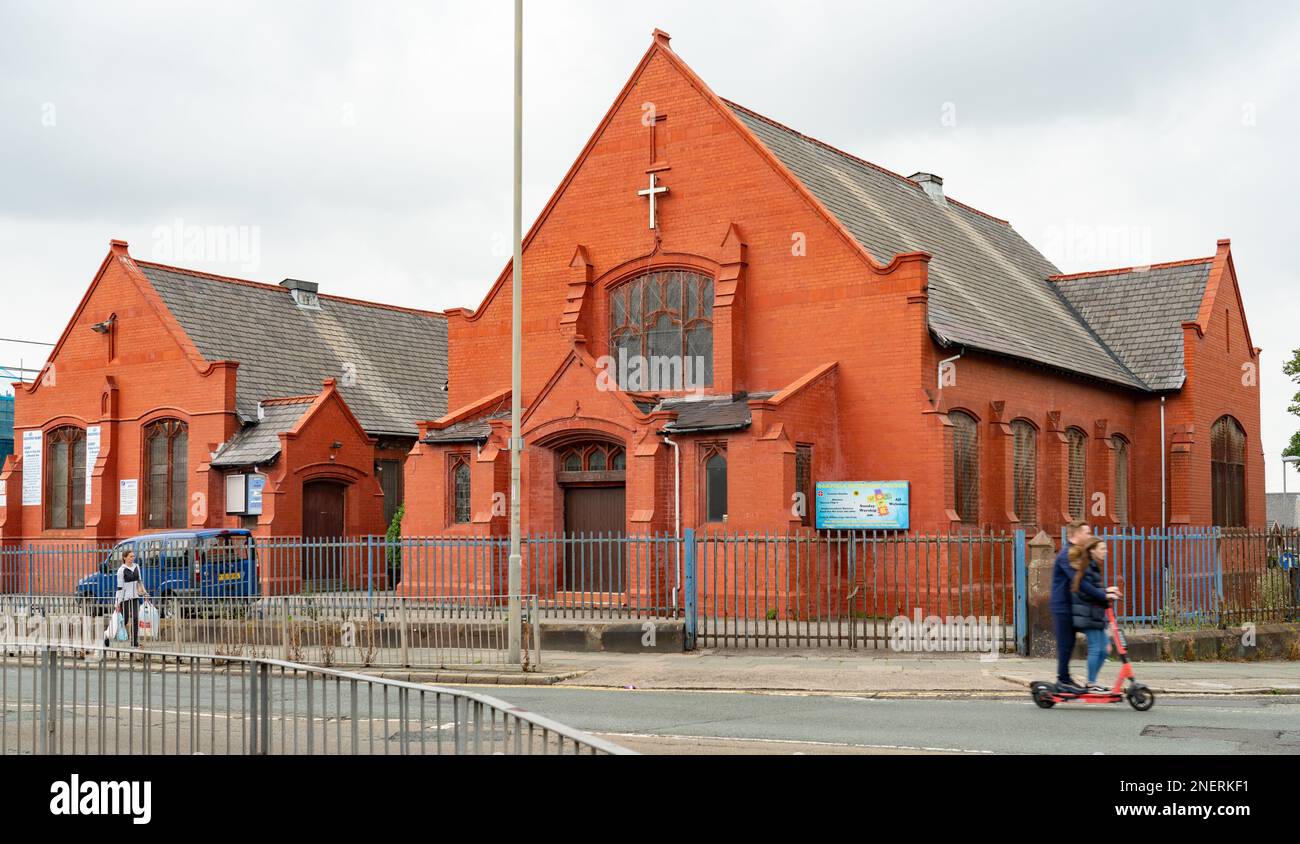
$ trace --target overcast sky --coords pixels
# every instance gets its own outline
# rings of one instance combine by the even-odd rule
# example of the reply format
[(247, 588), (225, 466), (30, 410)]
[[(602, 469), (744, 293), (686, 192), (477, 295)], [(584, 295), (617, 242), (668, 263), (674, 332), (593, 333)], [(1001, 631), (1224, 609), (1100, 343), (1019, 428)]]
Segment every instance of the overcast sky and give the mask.
[[(476, 307), (509, 256), (513, 4), (507, 0), (324, 2), (0, 2), (0, 337), (54, 341), (115, 237), (130, 241), (132, 255), (272, 282), (289, 276), (317, 281), (323, 291), (427, 308)], [(1263, 430), (1269, 490), (1281, 489), (1279, 453), (1300, 421), (1285, 412), (1293, 388), (1279, 371), (1289, 349), (1300, 346), (1294, 252), (1300, 239), (1296, 150), (1300, 124), (1300, 9), (1277, 3), (1037, 3), (629, 2), (526, 2), (525, 225), (539, 212), (660, 27), (673, 34), (673, 48), (721, 95), (895, 171), (939, 173), (949, 195), (1007, 220), (1067, 272), (1210, 255), (1219, 237), (1231, 237), (1254, 343), (1263, 348)], [(186, 259), (169, 233), (178, 225), (238, 227), (246, 237), (244, 254)], [(0, 366), (43, 361), (41, 348), (0, 341)]]

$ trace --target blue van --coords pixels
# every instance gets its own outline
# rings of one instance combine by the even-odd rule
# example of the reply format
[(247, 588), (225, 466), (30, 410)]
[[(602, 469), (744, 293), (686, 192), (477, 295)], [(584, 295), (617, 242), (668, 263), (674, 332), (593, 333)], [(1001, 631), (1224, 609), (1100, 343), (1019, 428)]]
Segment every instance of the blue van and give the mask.
[(169, 614), (171, 599), (256, 598), (260, 592), (255, 545), (250, 531), (239, 529), (203, 529), (147, 534), (125, 540), (116, 545), (95, 573), (83, 577), (77, 584), (77, 593), (88, 610), (112, 610), (117, 590), (116, 573), (128, 551), (134, 550), (145, 588), (157, 602), (164, 615)]

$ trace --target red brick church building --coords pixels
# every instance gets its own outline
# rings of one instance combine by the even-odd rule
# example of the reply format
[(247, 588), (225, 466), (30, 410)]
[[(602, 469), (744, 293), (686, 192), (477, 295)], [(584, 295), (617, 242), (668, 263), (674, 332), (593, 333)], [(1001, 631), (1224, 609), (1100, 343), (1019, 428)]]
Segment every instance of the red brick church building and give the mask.
[[(1074, 516), (1102, 525), (1260, 525), (1265, 520), (1257, 364), (1227, 239), (1204, 258), (1065, 276), (1007, 222), (946, 196), (941, 178), (920, 171), (906, 178), (718, 97), (655, 32), (654, 41), (525, 238), (523, 262), (524, 531), (674, 532), (678, 524), (711, 531), (795, 531), (815, 524), (816, 484), (823, 481), (908, 481), (912, 530), (1056, 529)], [(507, 265), (478, 308), (448, 310), (448, 412), (421, 424), (419, 440), (406, 462), (407, 534), (500, 534), (508, 530), (511, 295)]]
[(418, 419), (445, 412), (446, 325), (441, 314), (323, 294), (316, 283), (289, 279), (270, 285), (132, 258), (126, 243), (114, 240), (38, 378), (15, 388), (15, 453), (0, 466), (0, 540), (11, 543), (35, 539), (103, 543), (144, 533), (207, 528), (247, 528), (264, 537), (333, 537), (382, 534), (403, 498), (403, 462), (416, 441)]

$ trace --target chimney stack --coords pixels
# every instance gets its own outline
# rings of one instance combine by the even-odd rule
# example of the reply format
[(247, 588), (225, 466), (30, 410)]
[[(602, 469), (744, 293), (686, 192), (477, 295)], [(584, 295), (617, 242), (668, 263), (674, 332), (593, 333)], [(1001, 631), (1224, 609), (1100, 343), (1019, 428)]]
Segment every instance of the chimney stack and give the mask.
[(947, 205), (943, 190), (943, 179), (936, 175), (923, 172), (913, 173), (909, 178), (919, 184), (931, 200), (941, 205)]
[(319, 308), (318, 284), (311, 282), (294, 279), (284, 279), (279, 285), (289, 290), (296, 304), (301, 308), (308, 308), (315, 309)]

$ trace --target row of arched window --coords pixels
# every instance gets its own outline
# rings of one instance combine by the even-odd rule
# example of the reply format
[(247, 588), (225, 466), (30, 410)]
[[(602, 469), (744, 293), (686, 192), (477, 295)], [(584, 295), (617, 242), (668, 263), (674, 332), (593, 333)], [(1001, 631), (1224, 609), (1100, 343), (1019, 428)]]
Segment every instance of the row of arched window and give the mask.
[[(979, 494), (980, 466), (978, 422), (972, 415), (963, 411), (951, 411), (948, 415), (953, 427), (953, 452), (954, 506), (960, 522), (979, 524)], [(1038, 468), (1037, 429), (1026, 420), (1018, 419), (1011, 422), (1013, 510), (1021, 525), (1028, 530), (1038, 529)], [(1087, 514), (1087, 435), (1077, 427), (1066, 431), (1068, 450), (1068, 510), (1072, 519), (1083, 520)], [(1109, 438), (1115, 454), (1113, 498), (1109, 505), (1118, 524), (1128, 524), (1129, 442), (1119, 434)]]
[[(188, 496), (188, 425), (178, 419), (163, 419), (145, 425), (142, 434), (144, 464), (143, 489), (140, 494), (142, 527), (152, 529), (179, 528), (185, 526)], [(46, 433), (44, 470), (45, 524), (46, 529), (80, 529), (85, 527), (85, 506), (88, 498), (87, 473), (93, 468), (87, 466), (86, 429), (75, 426), (62, 426)]]
[[(1245, 526), (1245, 431), (1235, 418), (1224, 415), (1211, 427), (1212, 511), (1213, 525), (1235, 527)], [(971, 414), (957, 410), (947, 414), (953, 426), (953, 451), (954, 505), (959, 521), (971, 524), (979, 524), (979, 425)], [(1016, 516), (1026, 529), (1036, 529), (1038, 525), (1037, 430), (1030, 422), (1018, 419), (1011, 423), (1013, 458), (1013, 505)], [(1068, 511), (1073, 520), (1085, 520), (1088, 516), (1087, 469), (1088, 436), (1082, 430), (1072, 427), (1066, 431), (1068, 451)], [(1113, 491), (1109, 505), (1116, 523), (1129, 525), (1129, 488), (1131, 472), (1131, 444), (1123, 436), (1114, 435), (1109, 439), (1113, 450)]]

